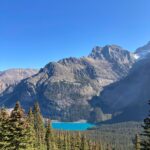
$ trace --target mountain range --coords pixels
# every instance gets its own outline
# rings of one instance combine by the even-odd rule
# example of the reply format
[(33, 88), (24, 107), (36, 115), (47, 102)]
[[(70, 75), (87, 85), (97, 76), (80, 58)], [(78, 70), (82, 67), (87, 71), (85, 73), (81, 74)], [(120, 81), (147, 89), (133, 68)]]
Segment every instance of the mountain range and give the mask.
[[(146, 101), (150, 98), (149, 89), (150, 75), (149, 69), (150, 61), (149, 57), (150, 47), (150, 42), (144, 46), (139, 48), (133, 53), (116, 45), (107, 45), (103, 47), (96, 46), (88, 56), (80, 58), (76, 58), (72, 57), (60, 60), (57, 62), (51, 62), (37, 72), (37, 70), (32, 72), (30, 76), (25, 76), (21, 78), (16, 76), (17, 81), (11, 83), (11, 90), (7, 90), (9, 86), (1, 90), (0, 99), (0, 104), (10, 108), (14, 106), (16, 100), (20, 100), (21, 103), (25, 110), (29, 109), (37, 100), (40, 104), (43, 115), (49, 116), (53, 119), (68, 121), (75, 121), (83, 119), (94, 122), (109, 120), (116, 122), (118, 121), (137, 120), (143, 119), (147, 112), (147, 108)], [(8, 74), (12, 76), (12, 73)]]
[(31, 77), (32, 75), (37, 73), (39, 71), (35, 69), (8, 69), (10, 70), (2, 71), (0, 73), (0, 94), (2, 94), (5, 90), (5, 92), (10, 90), (22, 80), (26, 78)]
[[(100, 102), (96, 104), (100, 106), (98, 107), (103, 107), (103, 111), (106, 113), (107, 112), (114, 114), (113, 120), (109, 121), (110, 122), (121, 122), (125, 120), (126, 121), (138, 121), (143, 120), (148, 113), (149, 108), (148, 107), (148, 100), (150, 100), (150, 71), (150, 41), (148, 44), (144, 46), (137, 49), (135, 53), (135, 54), (139, 56), (137, 61), (133, 66), (126, 77), (117, 82), (105, 87), (103, 91), (101, 92), (100, 96), (96, 97), (96, 102)], [(119, 114), (117, 115), (115, 117), (115, 114)], [(95, 101), (93, 98), (93, 102)]]

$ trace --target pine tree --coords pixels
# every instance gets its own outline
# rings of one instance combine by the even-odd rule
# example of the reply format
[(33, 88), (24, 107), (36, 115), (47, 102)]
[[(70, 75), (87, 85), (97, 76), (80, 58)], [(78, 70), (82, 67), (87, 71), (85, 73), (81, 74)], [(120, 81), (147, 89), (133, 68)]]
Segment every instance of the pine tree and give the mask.
[(92, 142), (89, 140), (87, 140), (88, 148), (88, 150), (93, 150), (92, 147)]
[(75, 150), (80, 150), (81, 144), (81, 135), (79, 131), (76, 135), (76, 139), (75, 137), (76, 140), (75, 143), (76, 141), (75, 146)]
[(101, 145), (95, 142), (95, 143), (87, 139), (84, 134), (81, 136), (80, 132), (68, 132), (70, 131), (65, 132), (59, 131), (59, 132), (52, 130), (51, 124), (49, 119), (46, 123), (46, 129), (45, 131), (44, 120), (40, 112), (40, 108), (37, 102), (34, 107), (34, 112), (32, 112), (32, 109), (29, 110), (28, 115), (25, 115), (23, 110), (20, 105), (18, 101), (13, 110), (9, 116), (7, 112), (4, 108), (0, 110), (0, 149), (5, 150), (101, 150)]
[(32, 108), (30, 108), (28, 114), (27, 118), (26, 119), (26, 120), (28, 124), (28, 131), (27, 129), (28, 137), (29, 137), (28, 141), (30, 145), (30, 149), (33, 150), (31, 149), (35, 150), (36, 146), (35, 148), (36, 140), (36, 134), (34, 128), (34, 116), (32, 110)]
[(9, 130), (8, 122), (9, 116), (5, 108), (2, 108), (0, 111), (0, 149), (6, 149), (9, 144), (9, 131), (8, 128)]
[(70, 138), (70, 150), (74, 150), (75, 148), (75, 137), (73, 133)]
[(111, 146), (108, 144), (107, 143), (106, 150), (111, 150)]
[(62, 149), (63, 145), (63, 137), (61, 132), (60, 131), (58, 132), (57, 145), (58, 149)]
[[(144, 119), (144, 125), (142, 126), (144, 130), (144, 133), (140, 135), (144, 136), (144, 138), (142, 142), (141, 143), (141, 149), (146, 150), (150, 150), (150, 113), (146, 119)], [(149, 104), (150, 106), (150, 102), (149, 100)]]
[(39, 150), (43, 150), (47, 149), (45, 147), (45, 130), (43, 118), (41, 114), (39, 104), (37, 103), (35, 103), (34, 108), (33, 115), (34, 113), (34, 127), (36, 135), (36, 148)]
[(15, 106), (13, 111), (12, 111), (10, 116), (8, 126), (9, 124), (9, 141), (8, 150), (29, 150), (31, 145), (30, 146), (30, 141), (29, 139), (30, 137), (28, 133), (29, 124), (27, 122), (24, 115), (24, 112), (19, 103), (18, 101)]
[(55, 148), (56, 150), (56, 146), (54, 142), (54, 138), (52, 130), (51, 125), (50, 119), (48, 119), (46, 126), (46, 134), (45, 138), (47, 150), (51, 150)]
[(30, 125), (31, 123), (34, 127), (34, 117), (33, 113), (32, 108), (30, 108), (28, 114), (27, 119), (29, 123), (30, 121)]
[(69, 150), (67, 140), (67, 136), (65, 132), (64, 134), (63, 137), (64, 135), (63, 140), (63, 145), (62, 150)]
[(67, 137), (66, 136), (67, 140), (67, 144), (68, 150), (72, 149), (71, 148), (71, 137), (69, 132), (67, 131), (66, 135)]
[(139, 135), (137, 134), (136, 133), (135, 142), (135, 150), (140, 150), (141, 149), (140, 142), (141, 142), (140, 139)]
[(100, 150), (104, 149), (102, 147), (101, 140), (98, 145), (99, 145), (99, 150)]
[(84, 136), (86, 135), (82, 135), (81, 140), (81, 150), (88, 150), (88, 146), (86, 137)]
[(95, 150), (96, 146), (94, 142), (94, 145), (92, 142), (92, 149), (94, 149)]

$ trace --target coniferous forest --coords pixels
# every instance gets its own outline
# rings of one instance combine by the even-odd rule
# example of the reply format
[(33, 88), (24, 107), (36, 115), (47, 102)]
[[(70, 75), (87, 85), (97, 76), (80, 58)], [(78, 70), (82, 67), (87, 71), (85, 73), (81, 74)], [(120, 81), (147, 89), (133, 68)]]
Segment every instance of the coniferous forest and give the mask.
[(106, 125), (87, 131), (82, 132), (74, 131), (61, 131), (52, 129), (51, 120), (43, 118), (42, 113), (41, 115), (39, 104), (35, 103), (34, 107), (29, 110), (27, 114), (24, 111), (19, 102), (17, 102), (13, 110), (9, 111), (4, 107), (0, 109), (0, 150), (120, 150), (132, 149), (139, 150), (150, 150), (150, 120), (149, 116), (144, 120), (144, 124), (140, 122), (141, 123), (133, 123), (135, 122), (127, 123), (122, 123), (114, 125)]
[(86, 138), (85, 134), (78, 132), (76, 132), (54, 131), (51, 126), (51, 122), (49, 118), (44, 120), (40, 112), (40, 108), (37, 102), (32, 110), (32, 107), (28, 112), (27, 116), (24, 112), (19, 103), (20, 102), (17, 102), (12, 112), (10, 113), (4, 108), (3, 107), (0, 111), (0, 149), (3, 150), (101, 150), (101, 146), (100, 143), (92, 141)]

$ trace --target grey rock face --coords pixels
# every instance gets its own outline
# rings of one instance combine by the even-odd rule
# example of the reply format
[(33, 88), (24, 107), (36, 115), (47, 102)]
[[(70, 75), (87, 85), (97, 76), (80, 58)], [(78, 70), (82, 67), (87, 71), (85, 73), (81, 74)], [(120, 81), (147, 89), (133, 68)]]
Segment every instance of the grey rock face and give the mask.
[(89, 119), (90, 114), (93, 110), (89, 102), (92, 97), (99, 94), (103, 87), (112, 83), (119, 80), (127, 75), (129, 70), (132, 66), (135, 60), (132, 54), (118, 46), (112, 45), (108, 45), (104, 47), (95, 47), (89, 56), (78, 59), (76, 58), (69, 58), (63, 59), (57, 62), (51, 62), (39, 71), (39, 73), (27, 79), (20, 82), (15, 88), (13, 92), (0, 97), (0, 105), (4, 104), (10, 107), (14, 105), (15, 101), (19, 99), (25, 109), (28, 109), (34, 102), (38, 100), (41, 106), (43, 114), (49, 116), (54, 119), (60, 119), (73, 121), (81, 119)]
[(104, 47), (98, 47), (98, 46), (93, 49), (92, 52), (92, 53), (88, 56), (93, 58), (95, 59), (99, 59), (106, 60), (110, 62), (114, 62), (112, 63), (116, 62), (122, 64), (129, 64), (132, 60), (131, 58), (133, 54), (129, 53), (128, 51), (123, 49), (119, 46), (115, 45), (107, 45)]
[(150, 40), (146, 45), (139, 47), (136, 51), (136, 53), (139, 53), (144, 51), (147, 50), (149, 51), (150, 49)]
[(2, 94), (5, 90), (10, 89), (16, 85), (22, 80), (26, 78), (30, 77), (38, 72), (37, 70), (31, 69), (9, 69), (11, 70), (1, 71), (0, 74), (0, 94)]
[(114, 115), (112, 122), (129, 121), (133, 121), (133, 120), (137, 121), (142, 120), (147, 116), (148, 112), (148, 100), (150, 100), (150, 57), (146, 57), (146, 58), (139, 61), (134, 64), (128, 76), (123, 79), (104, 88), (99, 97), (93, 99), (93, 104), (95, 103), (101, 107), (105, 113), (110, 113)]

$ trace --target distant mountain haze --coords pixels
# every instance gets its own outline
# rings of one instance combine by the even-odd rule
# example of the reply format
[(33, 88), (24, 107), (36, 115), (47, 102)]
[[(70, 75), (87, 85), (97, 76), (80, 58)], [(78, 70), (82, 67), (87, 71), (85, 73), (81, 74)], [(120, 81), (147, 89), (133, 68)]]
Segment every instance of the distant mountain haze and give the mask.
[(26, 78), (30, 77), (38, 72), (38, 70), (34, 69), (8, 69), (10, 70), (2, 71), (0, 73), (0, 94), (5, 91), (5, 90), (14, 86), (20, 82), (22, 80)]

